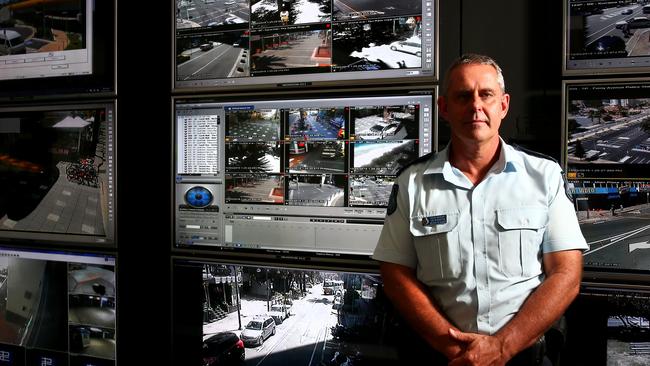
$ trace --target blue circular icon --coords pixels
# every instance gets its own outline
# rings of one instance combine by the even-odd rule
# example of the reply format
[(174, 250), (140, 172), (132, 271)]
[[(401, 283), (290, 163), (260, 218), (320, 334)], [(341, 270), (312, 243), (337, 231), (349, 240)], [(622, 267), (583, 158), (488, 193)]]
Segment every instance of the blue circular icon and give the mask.
[(197, 186), (188, 190), (185, 195), (185, 200), (187, 204), (195, 208), (203, 208), (208, 206), (213, 200), (213, 195), (206, 187)]

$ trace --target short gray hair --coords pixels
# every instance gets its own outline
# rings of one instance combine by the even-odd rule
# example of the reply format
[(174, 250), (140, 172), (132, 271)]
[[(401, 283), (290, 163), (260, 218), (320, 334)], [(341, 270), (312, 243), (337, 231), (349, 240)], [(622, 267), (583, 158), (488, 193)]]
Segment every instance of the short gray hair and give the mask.
[(469, 54), (464, 54), (455, 60), (446, 71), (443, 83), (442, 94), (446, 95), (448, 91), (450, 75), (454, 69), (462, 65), (489, 65), (495, 68), (497, 75), (497, 81), (501, 89), (501, 91), (505, 93), (505, 83), (502, 70), (501, 68), (493, 58), (485, 55), (468, 53)]

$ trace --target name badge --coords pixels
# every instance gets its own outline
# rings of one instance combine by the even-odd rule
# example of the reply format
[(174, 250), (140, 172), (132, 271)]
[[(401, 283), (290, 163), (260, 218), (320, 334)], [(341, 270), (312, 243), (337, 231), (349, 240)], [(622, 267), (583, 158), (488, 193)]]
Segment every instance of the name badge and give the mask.
[(446, 224), (447, 222), (447, 215), (438, 215), (434, 216), (424, 217), (422, 220), (422, 225), (425, 226), (430, 226)]

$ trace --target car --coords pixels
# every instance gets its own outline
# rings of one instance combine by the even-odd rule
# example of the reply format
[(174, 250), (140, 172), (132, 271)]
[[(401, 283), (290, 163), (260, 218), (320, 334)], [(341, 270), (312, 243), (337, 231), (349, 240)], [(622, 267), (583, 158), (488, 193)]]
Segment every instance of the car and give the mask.
[(414, 42), (410, 41), (395, 41), (390, 44), (390, 50), (397, 51), (407, 53), (415, 55), (419, 57), (421, 56), (421, 43)]
[(211, 42), (203, 44), (202, 43), (199, 47), (201, 51), (207, 51), (213, 48), (213, 43)]
[(286, 319), (286, 315), (284, 312), (280, 311), (274, 311), (272, 310), (267, 313), (268, 316), (272, 317), (275, 322), (276, 325), (279, 325), (283, 323), (284, 319)]
[(262, 317), (257, 317), (250, 321), (242, 332), (240, 337), (245, 345), (262, 345), (265, 339), (276, 333), (276, 324), (273, 318), (269, 316)]
[(629, 29), (642, 28), (646, 28), (650, 27), (650, 20), (646, 17), (634, 17), (634, 18), (627, 20), (628, 27)]
[(275, 304), (271, 306), (271, 310), (274, 311), (280, 312), (280, 313), (284, 314), (285, 318), (287, 318), (291, 315), (290, 311), (290, 307), (289, 305), (279, 304)]
[(628, 15), (633, 13), (633, 9), (628, 8), (628, 9), (623, 10), (621, 13), (621, 15)]
[(237, 365), (243, 365), (245, 358), (245, 349), (243, 341), (234, 332), (221, 332), (213, 335), (203, 341), (202, 356), (202, 366), (214, 366)]
[(26, 50), (25, 41), (22, 35), (18, 32), (14, 30), (8, 29), (0, 29), (0, 55), (26, 54)]
[(646, 14), (650, 13), (650, 5), (645, 5), (646, 6), (643, 6), (642, 11), (645, 15)]

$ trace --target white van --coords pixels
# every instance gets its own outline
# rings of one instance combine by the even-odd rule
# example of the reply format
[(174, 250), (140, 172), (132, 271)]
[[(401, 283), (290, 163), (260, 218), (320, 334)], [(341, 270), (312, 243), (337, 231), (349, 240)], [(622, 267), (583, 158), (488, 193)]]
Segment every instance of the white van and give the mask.
[(25, 54), (26, 50), (23, 37), (17, 31), (6, 29), (0, 29), (0, 55)]

